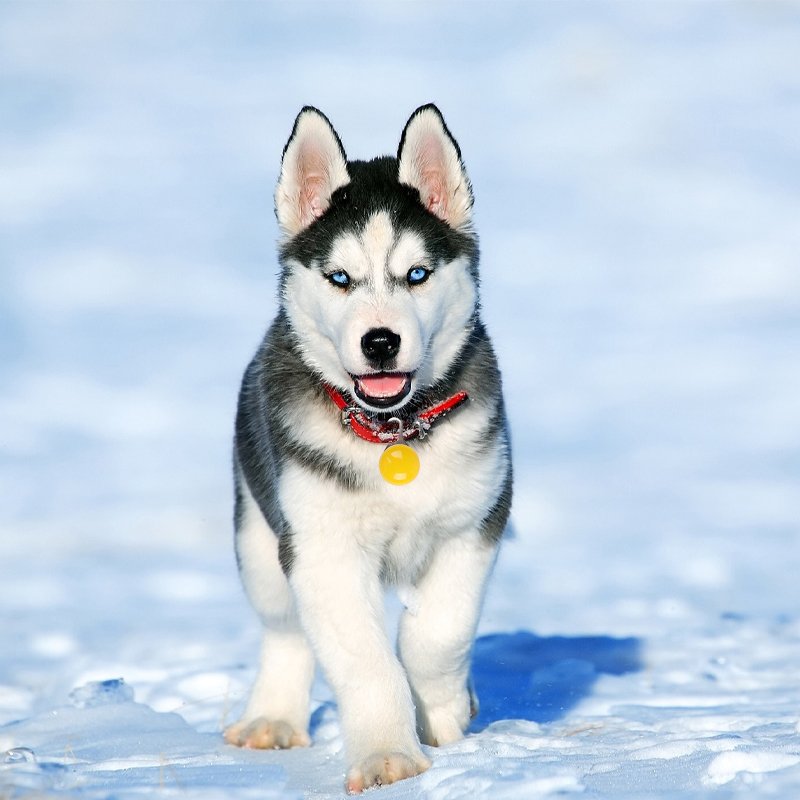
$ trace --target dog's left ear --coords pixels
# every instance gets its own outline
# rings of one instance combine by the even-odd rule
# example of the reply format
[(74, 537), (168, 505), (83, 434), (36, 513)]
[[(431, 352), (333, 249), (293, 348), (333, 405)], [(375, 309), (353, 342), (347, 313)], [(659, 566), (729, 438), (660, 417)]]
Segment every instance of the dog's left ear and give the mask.
[(425, 207), (454, 228), (468, 228), (471, 222), (473, 198), (471, 186), (462, 161), (459, 146), (450, 133), (438, 108), (432, 103), (421, 107), (412, 114), (403, 131), (398, 152), (398, 178), (400, 182), (416, 188)]

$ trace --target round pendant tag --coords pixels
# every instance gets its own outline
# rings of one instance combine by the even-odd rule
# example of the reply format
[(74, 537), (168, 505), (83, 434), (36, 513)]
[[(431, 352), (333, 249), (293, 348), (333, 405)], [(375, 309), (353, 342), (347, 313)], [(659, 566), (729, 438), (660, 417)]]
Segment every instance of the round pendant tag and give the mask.
[(406, 444), (395, 444), (386, 448), (379, 459), (379, 469), (382, 476), (387, 482), (397, 485), (403, 485), (411, 482), (417, 477), (420, 467), (420, 461), (416, 451)]

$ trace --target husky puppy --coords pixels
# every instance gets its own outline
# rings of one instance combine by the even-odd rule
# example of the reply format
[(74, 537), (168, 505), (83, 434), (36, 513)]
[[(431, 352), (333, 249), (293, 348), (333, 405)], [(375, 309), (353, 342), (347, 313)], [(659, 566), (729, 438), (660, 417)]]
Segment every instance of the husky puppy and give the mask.
[[(337, 698), (346, 751), (346, 789), (351, 793), (417, 775), (431, 765), (420, 744), (442, 745), (461, 739), (478, 706), (469, 686), (469, 662), (484, 590), (509, 513), (512, 481), (509, 443), (498, 366), (478, 308), (478, 241), (472, 227), (472, 192), (458, 146), (435, 105), (417, 108), (402, 131), (397, 157), (348, 161), (339, 137), (324, 114), (309, 106), (300, 112), (286, 146), (275, 196), (276, 215), (284, 237), (280, 246), (280, 310), (245, 373), (239, 398), (235, 437), (236, 552), (243, 585), (265, 628), (257, 677), (243, 717), (224, 732), (228, 743), (255, 748), (288, 748), (309, 745), (309, 694), (317, 658)], [(396, 654), (384, 628), (382, 591), (385, 584), (395, 584), (406, 607), (401, 619)]]

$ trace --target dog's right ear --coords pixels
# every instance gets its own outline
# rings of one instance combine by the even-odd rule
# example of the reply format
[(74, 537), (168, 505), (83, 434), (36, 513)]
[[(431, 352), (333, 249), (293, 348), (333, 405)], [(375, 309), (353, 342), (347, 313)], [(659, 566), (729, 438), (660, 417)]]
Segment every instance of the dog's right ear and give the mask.
[(334, 191), (350, 182), (350, 177), (347, 170), (346, 157), (341, 141), (326, 116), (313, 107), (305, 106), (296, 119), (291, 135), (284, 150), (280, 176), (275, 194), (275, 211), (280, 226), (287, 237), (293, 237), (323, 215), (330, 205), (330, 198)]

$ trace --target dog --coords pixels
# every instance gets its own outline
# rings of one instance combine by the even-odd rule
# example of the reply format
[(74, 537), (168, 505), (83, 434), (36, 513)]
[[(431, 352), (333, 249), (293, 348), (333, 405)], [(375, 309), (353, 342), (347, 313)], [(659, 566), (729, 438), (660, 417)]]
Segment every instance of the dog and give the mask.
[[(281, 233), (279, 311), (243, 377), (235, 426), (235, 552), (245, 592), (265, 627), (259, 669), (243, 717), (224, 731), (227, 743), (254, 748), (287, 748), (309, 745), (310, 689), (317, 659), (335, 694), (344, 737), (349, 794), (414, 776), (431, 766), (420, 744), (445, 745), (462, 738), (478, 705), (469, 681), (470, 656), (484, 592), (509, 515), (513, 472), (498, 362), (480, 316), (477, 238), (472, 225), (473, 192), (457, 145), (436, 105), (417, 108), (402, 132), (397, 156), (348, 161), (341, 140), (326, 116), (310, 105), (301, 109), (285, 147), (274, 201)], [(404, 604), (395, 652), (384, 628), (383, 587), (394, 584)]]

